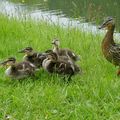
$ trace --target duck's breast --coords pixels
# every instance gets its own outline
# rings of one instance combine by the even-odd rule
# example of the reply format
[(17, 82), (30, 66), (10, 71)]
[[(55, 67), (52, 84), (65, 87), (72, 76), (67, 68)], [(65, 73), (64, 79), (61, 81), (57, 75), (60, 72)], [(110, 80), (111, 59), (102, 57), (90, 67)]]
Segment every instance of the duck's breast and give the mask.
[(7, 76), (11, 76), (12, 71), (10, 66), (9, 69), (8, 67), (6, 71), (5, 72), (6, 77)]
[(109, 51), (110, 50), (110, 46), (109, 42), (105, 41), (103, 41), (102, 46), (102, 52), (105, 58), (110, 62), (112, 62), (112, 58), (111, 60), (112, 57)]
[(45, 59), (42, 64), (42, 65), (45, 70), (47, 70), (47, 69), (51, 62), (51, 60)]

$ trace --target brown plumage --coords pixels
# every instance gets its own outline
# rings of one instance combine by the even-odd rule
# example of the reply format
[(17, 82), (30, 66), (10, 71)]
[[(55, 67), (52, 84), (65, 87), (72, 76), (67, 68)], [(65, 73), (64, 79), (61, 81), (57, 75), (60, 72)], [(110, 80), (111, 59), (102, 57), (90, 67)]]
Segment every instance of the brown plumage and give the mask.
[[(115, 26), (115, 24), (113, 18), (109, 18), (101, 25), (102, 26), (98, 29), (107, 28), (107, 32), (102, 42), (102, 46), (100, 47), (102, 47), (102, 51), (105, 58), (110, 62), (116, 66), (120, 66), (120, 44), (115, 43), (113, 37)], [(118, 73), (119, 75), (119, 72)]]

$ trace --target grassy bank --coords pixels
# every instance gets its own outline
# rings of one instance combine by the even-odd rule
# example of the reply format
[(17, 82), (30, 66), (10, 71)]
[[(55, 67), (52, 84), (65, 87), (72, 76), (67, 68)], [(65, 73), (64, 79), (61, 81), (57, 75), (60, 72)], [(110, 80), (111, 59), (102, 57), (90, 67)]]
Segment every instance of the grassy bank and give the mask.
[(16, 81), (12, 81), (4, 76), (4, 70), (2, 67), (0, 70), (0, 119), (3, 119), (5, 115), (10, 115), (17, 120), (64, 120), (104, 120), (108, 119), (113, 120), (118, 120), (120, 117), (119, 109), (120, 111), (120, 81), (116, 74), (116, 68), (105, 60), (102, 55), (100, 46), (102, 37), (93, 35), (89, 33), (84, 33), (79, 31), (75, 29), (71, 29), (67, 28), (65, 29), (58, 26), (50, 25), (46, 23), (42, 22), (37, 23), (32, 21), (18, 21), (14, 19), (9, 19), (1, 15), (0, 16), (0, 58), (1, 60), (10, 56), (16, 56), (17, 60), (22, 60), (22, 55), (17, 53), (18, 50), (27, 46), (32, 46), (37, 51), (43, 51), (47, 49), (51, 48), (51, 44), (52, 39), (56, 37), (61, 40), (61, 47), (66, 47), (72, 49), (77, 53), (81, 55), (81, 60), (78, 64), (82, 67), (84, 73), (82, 76), (78, 75), (74, 76), (71, 82), (68, 84), (63, 81), (60, 76), (54, 75), (50, 75), (42, 70), (36, 75), (35, 82), (32, 78), (27, 79), (22, 82)]

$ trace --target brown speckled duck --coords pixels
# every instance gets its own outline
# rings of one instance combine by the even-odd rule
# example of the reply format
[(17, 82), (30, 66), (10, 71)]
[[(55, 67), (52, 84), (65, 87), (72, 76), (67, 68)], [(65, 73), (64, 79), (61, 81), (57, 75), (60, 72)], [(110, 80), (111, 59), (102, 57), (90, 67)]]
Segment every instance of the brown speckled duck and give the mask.
[[(107, 30), (107, 32), (102, 42), (102, 51), (105, 58), (110, 62), (116, 66), (120, 66), (120, 44), (115, 43), (113, 36), (115, 28), (115, 23), (113, 18), (108, 18), (99, 28), (99, 29), (106, 28)], [(117, 74), (118, 75), (120, 75), (120, 68)]]
[(32, 63), (28, 62), (23, 62), (17, 63), (15, 58), (13, 57), (11, 57), (6, 60), (0, 63), (0, 65), (5, 66), (7, 66), (7, 68), (5, 72), (5, 75), (13, 79), (20, 79), (28, 77), (34, 75), (35, 70), (36, 68)]

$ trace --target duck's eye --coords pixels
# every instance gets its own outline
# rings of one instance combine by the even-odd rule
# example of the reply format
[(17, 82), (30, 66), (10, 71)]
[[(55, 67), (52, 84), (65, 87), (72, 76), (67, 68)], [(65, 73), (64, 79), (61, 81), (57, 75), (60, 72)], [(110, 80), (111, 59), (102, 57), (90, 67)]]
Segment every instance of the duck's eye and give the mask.
[(103, 23), (103, 26), (107, 25), (105, 24), (107, 23)]
[(109, 25), (109, 23), (106, 23), (106, 25)]

